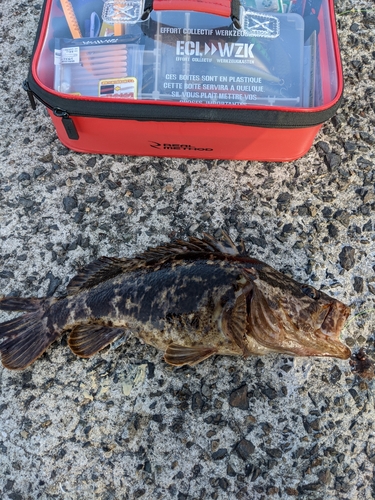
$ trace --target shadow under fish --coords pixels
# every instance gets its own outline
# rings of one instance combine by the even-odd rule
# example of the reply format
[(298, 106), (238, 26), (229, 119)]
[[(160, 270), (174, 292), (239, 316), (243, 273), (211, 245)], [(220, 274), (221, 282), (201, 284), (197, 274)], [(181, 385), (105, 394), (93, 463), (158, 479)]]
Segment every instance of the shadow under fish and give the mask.
[(351, 350), (339, 340), (339, 334), (350, 312), (349, 306), (308, 285), (301, 284), (277, 271), (268, 265), (247, 255), (243, 243), (237, 247), (225, 233), (221, 242), (205, 234), (203, 239), (193, 238), (150, 249), (133, 258), (100, 258), (90, 264), (69, 283), (66, 298), (36, 298), (4, 297), (0, 299), (0, 309), (8, 311), (23, 311), (24, 315), (0, 324), (0, 349), (3, 365), (9, 369), (23, 369), (32, 363), (58, 338), (65, 332), (69, 332), (68, 345), (74, 353), (82, 357), (92, 356), (129, 330), (146, 343), (164, 351), (165, 362), (176, 366), (196, 364), (213, 355), (260, 355), (277, 352), (300, 356), (329, 356), (346, 359), (351, 355)]

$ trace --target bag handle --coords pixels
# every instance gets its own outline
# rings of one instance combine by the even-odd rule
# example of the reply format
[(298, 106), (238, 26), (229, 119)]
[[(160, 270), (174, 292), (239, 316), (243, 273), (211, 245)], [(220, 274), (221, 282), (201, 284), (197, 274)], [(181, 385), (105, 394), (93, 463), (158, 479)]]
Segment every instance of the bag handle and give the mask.
[(191, 11), (211, 14), (226, 17), (231, 17), (235, 27), (239, 29), (241, 28), (240, 23), (240, 0), (145, 0), (144, 12), (141, 19), (143, 20), (147, 19), (152, 10), (159, 11), (173, 10), (184, 11)]

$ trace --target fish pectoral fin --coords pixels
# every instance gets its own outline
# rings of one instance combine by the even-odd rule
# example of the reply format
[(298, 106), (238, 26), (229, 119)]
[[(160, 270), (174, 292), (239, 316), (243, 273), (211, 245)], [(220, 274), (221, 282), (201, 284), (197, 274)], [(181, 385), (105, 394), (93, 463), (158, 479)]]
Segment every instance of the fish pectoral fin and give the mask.
[(218, 349), (211, 346), (198, 345), (189, 347), (176, 344), (172, 342), (167, 348), (164, 355), (164, 360), (169, 364), (175, 366), (189, 365), (191, 366), (196, 364), (206, 359), (216, 353)]
[(247, 310), (246, 295), (242, 293), (236, 300), (233, 308), (229, 311), (228, 327), (230, 331), (229, 333), (233, 338), (233, 339), (238, 346), (243, 349), (245, 356), (246, 352), (246, 346), (244, 341), (246, 332), (247, 316)]
[(90, 357), (114, 341), (118, 337), (124, 333), (124, 328), (119, 328), (104, 326), (100, 324), (88, 323), (90, 324), (83, 324), (75, 327), (70, 334), (68, 340), (68, 344), (71, 350), (77, 355), (85, 358)]

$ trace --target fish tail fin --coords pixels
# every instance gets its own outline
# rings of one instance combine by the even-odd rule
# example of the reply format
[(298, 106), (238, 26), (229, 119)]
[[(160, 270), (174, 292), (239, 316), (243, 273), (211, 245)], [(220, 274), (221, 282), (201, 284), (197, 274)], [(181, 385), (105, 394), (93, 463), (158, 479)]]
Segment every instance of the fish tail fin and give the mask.
[(48, 321), (48, 310), (50, 306), (56, 299), (47, 299), (8, 297), (0, 298), (0, 309), (7, 311), (24, 311), (23, 315), (0, 324), (0, 350), (3, 366), (9, 369), (16, 370), (24, 369), (43, 353), (54, 340), (58, 337), (60, 332), (56, 331)]
[(35, 311), (40, 308), (41, 299), (36, 298), (32, 297), (30, 298), (18, 297), (14, 297), (8, 296), (10, 297), (4, 297), (0, 298), (0, 309), (6, 311)]

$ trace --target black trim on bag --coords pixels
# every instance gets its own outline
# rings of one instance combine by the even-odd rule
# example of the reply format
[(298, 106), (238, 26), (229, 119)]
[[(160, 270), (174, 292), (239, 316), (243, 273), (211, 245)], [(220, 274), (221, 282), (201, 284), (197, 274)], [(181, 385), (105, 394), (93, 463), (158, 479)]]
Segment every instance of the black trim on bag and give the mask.
[(192, 105), (186, 106), (181, 106), (177, 104), (150, 104), (138, 101), (133, 102), (116, 102), (93, 100), (73, 99), (61, 97), (50, 93), (38, 86), (30, 71), (28, 79), (24, 86), (30, 92), (43, 104), (52, 110), (63, 110), (69, 116), (145, 121), (192, 122), (222, 123), (269, 128), (281, 128), (286, 129), (312, 127), (322, 124), (334, 116), (341, 103), (341, 98), (332, 106), (321, 111), (282, 111), (271, 109), (244, 109), (239, 106), (235, 108), (224, 108), (202, 107)]

